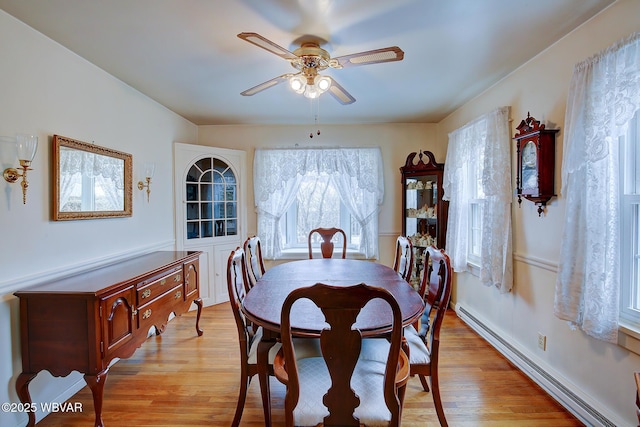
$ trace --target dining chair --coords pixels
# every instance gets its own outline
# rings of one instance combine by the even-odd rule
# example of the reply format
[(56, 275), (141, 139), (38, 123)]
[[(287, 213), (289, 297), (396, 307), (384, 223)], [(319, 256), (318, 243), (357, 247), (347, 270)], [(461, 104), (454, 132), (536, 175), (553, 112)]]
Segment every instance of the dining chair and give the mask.
[[(294, 290), (286, 298), (281, 311), (281, 348), (274, 359), (274, 371), (276, 378), (286, 386), (285, 401), (285, 426), (343, 426), (380, 425), (399, 426), (405, 389), (409, 373), (408, 358), (402, 347), (402, 316), (398, 303), (388, 290), (363, 284), (343, 287), (318, 283), (312, 286)], [(388, 305), (389, 322), (392, 326), (389, 349), (384, 362), (360, 359), (362, 333), (354, 325), (361, 309), (370, 301), (379, 298), (382, 310)], [(321, 332), (320, 341), (322, 354), (315, 357), (298, 358), (292, 340), (291, 321), (293, 304), (307, 312), (319, 308), (324, 314), (328, 327)]]
[(443, 250), (430, 246), (425, 249), (425, 273), (421, 285), (421, 293), (425, 300), (425, 310), (418, 328), (413, 325), (406, 327), (404, 331), (410, 350), (410, 373), (419, 377), (425, 392), (430, 390), (425, 377), (430, 378), (432, 396), (437, 415), (441, 426), (448, 426), (442, 404), (439, 387), (439, 377), (438, 370), (440, 339), (440, 331), (449, 305), (451, 294), (451, 266), (449, 257)]
[[(241, 371), (239, 395), (232, 426), (238, 426), (242, 415), (247, 393), (252, 377), (258, 373), (256, 361), (257, 346), (261, 339), (262, 329), (253, 327), (243, 314), (241, 306), (247, 291), (246, 284), (248, 279), (247, 274), (245, 254), (242, 248), (238, 247), (229, 254), (227, 266), (227, 284), (230, 303), (236, 324), (239, 339)], [(274, 346), (269, 353), (271, 361), (278, 348)], [(270, 373), (272, 376), (272, 366), (270, 366)]]
[(410, 239), (402, 235), (397, 237), (396, 242), (396, 248), (393, 269), (405, 280), (410, 283), (414, 260), (413, 247)]
[(255, 235), (246, 239), (243, 246), (247, 260), (249, 287), (253, 287), (266, 271), (262, 255), (260, 238)]
[[(238, 426), (241, 419), (249, 385), (253, 377), (258, 373), (257, 356), (258, 345), (262, 339), (263, 331), (262, 327), (255, 327), (244, 315), (241, 308), (245, 296), (248, 291), (246, 287), (247, 279), (247, 264), (244, 249), (238, 247), (230, 253), (227, 264), (227, 284), (230, 304), (236, 324), (239, 339), (241, 370), (239, 395), (232, 426)], [(300, 357), (316, 356), (320, 354), (320, 345), (318, 339), (301, 338), (293, 340)], [(273, 376), (273, 360), (280, 347), (278, 342), (269, 350), (269, 374)], [(269, 396), (269, 393), (261, 388), (262, 397)]]
[(312, 246), (312, 241), (315, 233), (319, 234), (322, 239), (320, 245), (321, 253), (323, 258), (332, 258), (334, 247), (332, 240), (336, 234), (342, 234), (342, 259), (346, 259), (347, 243), (346, 233), (342, 229), (333, 227), (334, 228), (318, 228), (311, 230), (308, 236), (308, 243), (309, 259), (313, 259)]
[[(425, 249), (424, 258), (424, 264), (425, 268), (420, 287), (420, 293), (425, 301), (425, 308), (420, 320), (404, 328), (404, 336), (409, 347), (410, 375), (419, 377), (424, 391), (431, 392), (438, 418), (441, 426), (448, 426), (440, 397), (438, 368), (440, 340), (440, 331), (449, 304), (451, 293), (451, 271), (450, 260), (444, 250), (430, 246)], [(363, 358), (380, 361), (384, 359), (389, 344), (386, 339), (372, 338), (363, 341)], [(431, 388), (427, 380), (428, 376), (430, 380)]]

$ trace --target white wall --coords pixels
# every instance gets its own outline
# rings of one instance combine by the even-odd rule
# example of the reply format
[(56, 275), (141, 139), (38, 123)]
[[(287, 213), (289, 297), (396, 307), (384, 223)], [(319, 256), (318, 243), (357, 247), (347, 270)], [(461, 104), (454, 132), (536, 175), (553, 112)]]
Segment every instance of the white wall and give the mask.
[[(401, 231), (401, 184), (400, 167), (404, 165), (408, 154), (422, 150), (432, 151), (438, 162), (444, 162), (446, 154), (446, 141), (442, 144), (436, 144), (436, 134), (437, 126), (433, 124), (371, 124), (366, 125), (320, 125), (321, 135), (314, 135), (313, 139), (309, 138), (309, 131), (316, 128), (307, 125), (299, 126), (199, 126), (198, 144), (246, 150), (248, 171), (250, 181), (253, 174), (253, 156), (255, 148), (309, 146), (381, 147), (384, 167), (385, 193), (379, 216), (379, 230), (380, 262), (390, 266), (393, 262), (395, 243), (395, 239)], [(256, 234), (257, 219), (253, 206), (253, 185), (248, 186), (248, 199), (251, 204), (248, 215), (248, 234)]]
[[(27, 204), (23, 206), (20, 186), (0, 180), (0, 310), (0, 402), (19, 402), (14, 389), (16, 376), (21, 372), (18, 303), (12, 292), (28, 285), (81, 267), (115, 260), (123, 256), (158, 249), (174, 249), (172, 146), (174, 141), (193, 143), (197, 140), (197, 127), (0, 10), (0, 95), (0, 169), (18, 165), (11, 139), (18, 133), (36, 133), (39, 137), (39, 147), (30, 172)], [(134, 188), (132, 218), (57, 222), (50, 221), (52, 172), (51, 163), (51, 138), (54, 133), (133, 154), (133, 181), (141, 180), (144, 161), (155, 161), (156, 169), (152, 184), (151, 200), (148, 204), (144, 193)], [(52, 380), (48, 373), (41, 373), (31, 384), (30, 389), (34, 403), (47, 403), (65, 393), (73, 393), (77, 388), (78, 375)], [(0, 412), (0, 426), (26, 425), (26, 415)]]
[[(514, 197), (513, 215), (514, 235), (514, 290), (509, 294), (500, 294), (495, 288), (484, 288), (475, 277), (465, 274), (456, 276), (455, 303), (467, 310), (501, 337), (544, 369), (558, 378), (570, 389), (617, 425), (636, 425), (633, 372), (640, 369), (640, 357), (618, 346), (595, 340), (578, 331), (574, 331), (553, 315), (553, 300), (565, 205), (564, 197), (560, 195), (548, 205), (546, 214), (539, 218), (534, 203), (524, 200), (520, 209)], [(446, 144), (447, 134), (470, 120), (499, 106), (510, 105), (512, 109), (512, 136), (519, 121), (527, 117), (527, 112), (551, 128), (561, 128), (557, 137), (556, 180), (556, 192), (560, 192), (560, 172), (567, 92), (574, 65), (592, 56), (635, 31), (640, 31), (640, 0), (621, 0), (523, 66), (495, 86), (461, 108), (439, 123), (438, 138), (441, 144)], [(543, 351), (537, 348), (537, 332), (547, 335), (547, 350)], [(512, 163), (516, 162), (514, 149)]]

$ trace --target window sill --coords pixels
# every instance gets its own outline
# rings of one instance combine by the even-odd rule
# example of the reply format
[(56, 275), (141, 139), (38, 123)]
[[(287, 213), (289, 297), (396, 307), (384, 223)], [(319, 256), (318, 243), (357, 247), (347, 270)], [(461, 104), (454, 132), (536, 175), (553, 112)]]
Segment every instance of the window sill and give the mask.
[[(308, 249), (297, 248), (293, 249), (289, 249), (283, 250), (280, 256), (275, 260), (295, 260), (308, 259)], [(347, 258), (352, 259), (366, 259), (363, 253), (353, 250), (347, 250)], [(319, 252), (318, 253), (314, 252), (314, 256), (320, 258), (321, 256)], [(335, 255), (334, 251), (334, 257), (340, 255)]]
[(640, 355), (640, 330), (636, 329), (638, 328), (626, 322), (619, 322), (618, 341), (618, 345), (628, 350)]
[(471, 262), (467, 262), (467, 272), (473, 275), (473, 276), (480, 277), (480, 265)]

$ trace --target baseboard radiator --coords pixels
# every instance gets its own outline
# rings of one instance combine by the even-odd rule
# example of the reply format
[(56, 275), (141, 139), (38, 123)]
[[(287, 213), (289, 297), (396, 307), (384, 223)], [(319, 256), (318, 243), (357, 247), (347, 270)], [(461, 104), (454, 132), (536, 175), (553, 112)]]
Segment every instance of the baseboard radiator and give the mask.
[(616, 427), (616, 424), (611, 421), (583, 399), (547, 372), (541, 367), (470, 313), (463, 307), (458, 305), (455, 308), (460, 318), (485, 339), (495, 348), (553, 397), (563, 406), (583, 422), (588, 425), (608, 427)]

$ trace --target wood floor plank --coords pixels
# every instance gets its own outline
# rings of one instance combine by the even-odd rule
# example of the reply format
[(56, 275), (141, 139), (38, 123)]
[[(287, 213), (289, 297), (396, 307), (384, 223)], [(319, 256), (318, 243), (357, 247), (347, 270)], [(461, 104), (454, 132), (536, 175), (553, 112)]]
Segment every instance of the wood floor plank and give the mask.
[[(238, 344), (234, 321), (228, 303), (205, 308), (200, 323), (205, 332), (201, 338), (195, 334), (195, 312), (190, 312), (171, 321), (163, 335), (150, 337), (131, 358), (117, 362), (110, 370), (104, 389), (103, 419), (107, 427), (138, 426), (229, 426), (233, 417), (239, 386)], [(580, 422), (461, 321), (452, 310), (448, 312), (442, 330), (440, 377), (442, 400), (449, 425), (453, 427), (508, 427), (583, 426)], [(423, 391), (417, 377), (409, 380), (402, 419), (402, 426), (434, 427), (439, 426), (431, 395)], [(63, 427), (94, 426), (93, 397), (86, 386), (68, 401), (83, 403), (82, 413), (52, 413), (38, 423), (38, 427)], [(242, 427), (264, 426), (257, 376), (251, 383), (241, 423)], [(274, 426), (284, 425), (283, 403), (285, 387), (271, 378), (273, 418)]]

